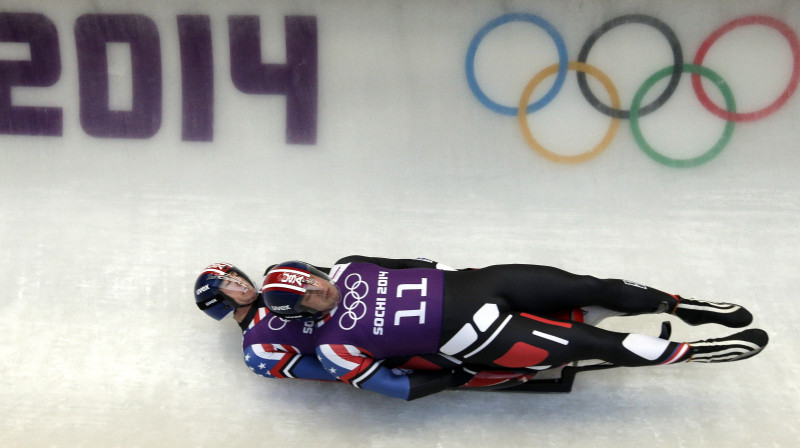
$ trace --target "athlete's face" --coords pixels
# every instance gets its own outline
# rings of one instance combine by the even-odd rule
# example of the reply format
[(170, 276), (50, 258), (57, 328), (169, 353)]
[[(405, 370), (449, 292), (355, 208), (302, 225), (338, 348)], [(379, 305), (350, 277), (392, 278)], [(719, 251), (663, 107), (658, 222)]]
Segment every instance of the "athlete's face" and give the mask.
[(306, 281), (306, 285), (307, 290), (300, 302), (301, 305), (316, 311), (328, 312), (332, 310), (338, 303), (340, 295), (337, 288), (333, 284), (327, 280), (318, 276), (312, 274)]
[(235, 274), (229, 274), (224, 281), (220, 284), (219, 289), (238, 304), (244, 306), (252, 304), (256, 300), (257, 296), (254, 286), (244, 279)]

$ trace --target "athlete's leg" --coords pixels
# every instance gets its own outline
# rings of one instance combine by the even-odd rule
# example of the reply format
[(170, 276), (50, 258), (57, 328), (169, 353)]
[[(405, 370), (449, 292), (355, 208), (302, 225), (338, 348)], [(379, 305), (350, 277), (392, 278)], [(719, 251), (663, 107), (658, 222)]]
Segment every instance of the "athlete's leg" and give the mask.
[[(446, 353), (470, 364), (478, 364), (503, 368), (548, 367), (581, 360), (598, 359), (622, 366), (662, 365), (685, 361), (718, 362), (743, 359), (759, 353), (767, 343), (767, 334), (760, 330), (747, 330), (726, 338), (688, 343), (675, 342), (644, 335), (613, 332), (575, 322), (551, 320), (525, 313), (504, 313), (499, 315), (495, 322), (472, 343), (463, 347), (457, 353)], [(441, 349), (451, 351), (446, 343)]]
[(660, 312), (671, 310), (678, 304), (678, 299), (670, 294), (632, 282), (616, 279), (600, 279), (590, 276), (573, 274), (553, 267), (532, 265), (512, 264), (492, 266), (477, 270), (446, 273), (446, 294), (452, 295), (457, 301), (466, 296), (478, 296), (484, 298), (499, 298), (506, 302), (512, 310), (540, 314), (545, 314), (560, 310), (588, 306), (599, 306), (628, 314), (636, 314)]
[(489, 334), (484, 335), (473, 345), (454, 355), (466, 363), (508, 368), (536, 367), (541, 368), (554, 367), (575, 361), (598, 359), (624, 366), (637, 366), (667, 364), (685, 360), (689, 351), (689, 345), (648, 336), (614, 332), (575, 322), (551, 320), (525, 313), (508, 313), (501, 316), (502, 323)]
[(690, 324), (716, 323), (737, 328), (749, 325), (752, 321), (752, 315), (744, 308), (734, 304), (687, 299), (630, 281), (618, 279), (601, 279), (591, 276), (573, 274), (554, 267), (514, 264), (510, 265), (498, 265), (471, 271), (447, 272), (445, 278), (446, 307), (450, 299), (467, 306), (464, 311), (471, 313), (484, 303), (490, 302), (507, 304), (505, 310), (544, 314), (568, 308), (598, 306), (630, 315), (649, 313), (670, 312)]

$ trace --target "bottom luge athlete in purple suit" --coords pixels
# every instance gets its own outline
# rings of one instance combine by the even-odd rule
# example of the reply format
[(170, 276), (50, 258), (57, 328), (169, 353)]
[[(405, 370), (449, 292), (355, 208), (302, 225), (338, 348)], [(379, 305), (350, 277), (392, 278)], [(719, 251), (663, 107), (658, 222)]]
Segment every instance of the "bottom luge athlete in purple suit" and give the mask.
[[(270, 268), (263, 279), (259, 298), (268, 311), (285, 319), (280, 322), (306, 329), (309, 321), (314, 321), (313, 342), (319, 362), (315, 368), (356, 387), (407, 400), (411, 400), (476, 381), (476, 372), (487, 369), (522, 374), (557, 368), (576, 361), (597, 360), (616, 366), (645, 366), (692, 362), (727, 362), (753, 357), (767, 345), (768, 335), (760, 329), (747, 329), (726, 337), (686, 343), (649, 336), (608, 331), (574, 320), (551, 318), (552, 313), (572, 309), (600, 309), (615, 315), (671, 313), (690, 325), (714, 323), (734, 328), (747, 327), (753, 316), (743, 307), (728, 303), (700, 301), (673, 295), (630, 281), (575, 275), (552, 267), (516, 264), (490, 266), (482, 269), (451, 271), (437, 269), (434, 262), (350, 256), (338, 261), (327, 273), (305, 262), (285, 262)], [(452, 361), (454, 368), (437, 371), (393, 369), (390, 360), (416, 357)], [(264, 344), (259, 348), (262, 359), (284, 358), (287, 349)], [(215, 305), (197, 300), (201, 308)], [(284, 361), (270, 366), (288, 366)], [(520, 376), (515, 385), (529, 377)]]

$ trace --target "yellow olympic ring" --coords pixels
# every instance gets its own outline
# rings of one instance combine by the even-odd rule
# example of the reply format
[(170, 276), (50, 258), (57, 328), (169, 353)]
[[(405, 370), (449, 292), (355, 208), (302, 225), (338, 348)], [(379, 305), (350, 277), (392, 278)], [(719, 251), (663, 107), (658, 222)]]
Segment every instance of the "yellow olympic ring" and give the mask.
[[(522, 93), (518, 108), (518, 120), (523, 136), (530, 147), (542, 156), (554, 162), (571, 164), (584, 162), (598, 155), (607, 148), (613, 139), (618, 129), (620, 118), (612, 118), (610, 126), (600, 143), (588, 152), (569, 156), (556, 154), (543, 147), (532, 135), (527, 118), (527, 105), (533, 91), (544, 79), (558, 71), (559, 64), (554, 64), (542, 70), (529, 81)], [(569, 62), (568, 69), (585, 73), (594, 77), (601, 83), (608, 93), (613, 108), (620, 108), (620, 101), (618, 92), (609, 78), (599, 69), (586, 63), (576, 62)]]

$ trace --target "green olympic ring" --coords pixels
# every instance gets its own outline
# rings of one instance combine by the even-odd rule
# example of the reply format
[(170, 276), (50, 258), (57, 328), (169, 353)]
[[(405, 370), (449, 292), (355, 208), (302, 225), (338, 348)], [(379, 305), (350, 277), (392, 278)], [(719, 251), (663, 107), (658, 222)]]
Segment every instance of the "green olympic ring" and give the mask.
[[(726, 146), (732, 135), (734, 127), (734, 121), (728, 120), (721, 137), (713, 147), (699, 156), (693, 158), (683, 159), (670, 158), (658, 152), (645, 140), (639, 125), (640, 107), (643, 99), (648, 90), (658, 81), (673, 74), (674, 66), (669, 66), (657, 72), (648, 78), (638, 90), (635, 95), (630, 110), (630, 125), (636, 142), (645, 153), (654, 160), (664, 165), (680, 168), (695, 167), (704, 164), (718, 155)], [(732, 92), (722, 77), (712, 70), (702, 66), (691, 64), (683, 64), (682, 73), (690, 73), (699, 75), (708, 79), (719, 89), (725, 100), (726, 108), (729, 113), (735, 113), (735, 102)]]

